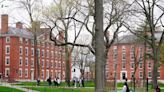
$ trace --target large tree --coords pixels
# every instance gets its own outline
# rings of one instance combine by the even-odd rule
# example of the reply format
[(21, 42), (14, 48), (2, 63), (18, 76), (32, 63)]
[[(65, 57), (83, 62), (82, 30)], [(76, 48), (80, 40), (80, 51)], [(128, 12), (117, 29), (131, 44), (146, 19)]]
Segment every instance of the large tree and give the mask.
[[(162, 5), (162, 0), (134, 0), (133, 6), (134, 5), (140, 6), (139, 7), (139, 11), (141, 12), (139, 12), (141, 16), (137, 16), (137, 17), (139, 20), (139, 22), (143, 22), (143, 20), (145, 21), (146, 19), (147, 23), (147, 24), (149, 28), (149, 30), (142, 30), (146, 32), (144, 33), (147, 33), (147, 37), (142, 35), (140, 31), (136, 30), (135, 31), (125, 24), (125, 27), (132, 32), (132, 33), (145, 40), (148, 45), (149, 45), (152, 50), (152, 54), (150, 55), (149, 55), (152, 59), (154, 61), (153, 68), (153, 79), (152, 77), (153, 83), (153, 88), (155, 89), (157, 87), (158, 83), (157, 80), (158, 82), (158, 68), (159, 64), (160, 48), (164, 39), (164, 31), (162, 26), (161, 28), (163, 29), (160, 29), (161, 35), (158, 41), (157, 40), (156, 36), (155, 35), (157, 31), (160, 31), (156, 29), (158, 28), (157, 27), (161, 26), (162, 22), (163, 22), (162, 19), (164, 15), (164, 7)], [(158, 11), (158, 13), (155, 12)], [(135, 28), (134, 25), (133, 28)]]

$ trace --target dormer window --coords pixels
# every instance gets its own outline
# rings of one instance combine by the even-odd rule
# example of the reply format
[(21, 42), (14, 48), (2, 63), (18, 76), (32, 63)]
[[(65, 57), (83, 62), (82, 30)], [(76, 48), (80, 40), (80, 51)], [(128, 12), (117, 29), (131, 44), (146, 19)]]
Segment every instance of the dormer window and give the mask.
[(6, 37), (6, 43), (10, 43), (10, 37)]

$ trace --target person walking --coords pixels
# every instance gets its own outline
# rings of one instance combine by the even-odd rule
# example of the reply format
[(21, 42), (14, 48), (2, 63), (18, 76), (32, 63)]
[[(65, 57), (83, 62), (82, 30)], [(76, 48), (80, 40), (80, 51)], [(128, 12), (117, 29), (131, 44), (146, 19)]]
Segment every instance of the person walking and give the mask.
[(157, 86), (155, 90), (155, 92), (161, 92), (161, 89)]
[(130, 92), (129, 89), (127, 82), (125, 82), (123, 87), (122, 92)]

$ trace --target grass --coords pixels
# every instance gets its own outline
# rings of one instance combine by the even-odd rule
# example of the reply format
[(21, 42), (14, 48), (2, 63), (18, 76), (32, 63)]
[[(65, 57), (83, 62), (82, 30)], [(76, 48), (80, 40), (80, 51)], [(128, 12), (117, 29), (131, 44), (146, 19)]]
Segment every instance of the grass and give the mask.
[(0, 86), (0, 92), (25, 92), (20, 90), (14, 88), (4, 87), (5, 86)]
[(49, 87), (24, 87), (26, 88), (34, 90), (41, 92), (92, 92), (95, 90), (92, 88), (63, 88)]

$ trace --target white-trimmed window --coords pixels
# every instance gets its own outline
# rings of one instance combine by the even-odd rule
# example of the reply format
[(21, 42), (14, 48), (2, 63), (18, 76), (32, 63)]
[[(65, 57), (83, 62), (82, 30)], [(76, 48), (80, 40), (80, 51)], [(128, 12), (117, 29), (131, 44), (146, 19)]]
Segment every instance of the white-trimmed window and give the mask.
[(28, 66), (28, 58), (25, 58), (25, 66)]
[(10, 37), (6, 37), (6, 43), (10, 43)]
[(28, 39), (25, 39), (25, 44), (28, 44)]
[(8, 57), (5, 57), (5, 65), (10, 65), (10, 57), (6, 56)]
[(134, 62), (131, 62), (131, 69), (134, 69)]
[(47, 60), (46, 63), (46, 67), (49, 68), (49, 60)]
[(44, 67), (45, 63), (43, 58), (42, 61), (42, 67)]
[(35, 59), (31, 58), (31, 67), (34, 67), (34, 60)]
[(51, 68), (53, 68), (53, 60), (51, 60)]
[(28, 56), (28, 47), (25, 47), (25, 55)]
[(6, 48), (6, 54), (10, 54), (10, 46), (7, 45)]
[(158, 78), (160, 78), (160, 71), (158, 71)]
[(143, 67), (143, 63), (141, 62), (139, 62), (139, 68), (142, 69)]
[(19, 65), (22, 66), (23, 64), (23, 60), (21, 56), (19, 59)]
[(31, 56), (34, 56), (34, 48), (31, 48)]
[(139, 78), (143, 78), (143, 72), (139, 72)]
[(19, 54), (22, 55), (23, 55), (23, 47), (21, 46), (19, 46)]
[(25, 69), (25, 77), (28, 77), (28, 69)]
[(40, 49), (37, 49), (37, 56), (40, 57)]
[(47, 55), (47, 58), (49, 58), (49, 50), (47, 50), (47, 54), (46, 52)]
[(42, 79), (44, 79), (44, 71), (43, 69), (41, 75)]
[(45, 55), (45, 53), (43, 49), (41, 54), (43, 58)]
[(51, 51), (51, 56), (53, 59), (54, 55), (54, 51)]
[(34, 45), (34, 40), (31, 40), (31, 45)]
[(19, 38), (19, 41), (22, 45), (23, 41), (23, 38)]
[(22, 77), (22, 68), (19, 68), (19, 77)]
[(131, 71), (131, 78), (135, 77), (134, 76), (134, 71)]
[(8, 77), (10, 74), (10, 69), (9, 68), (5, 68), (5, 77)]
[(148, 74), (148, 78), (151, 78), (152, 76), (152, 72), (149, 71)]
[(152, 67), (151, 63), (152, 65), (151, 61), (148, 61), (148, 68), (150, 69)]

